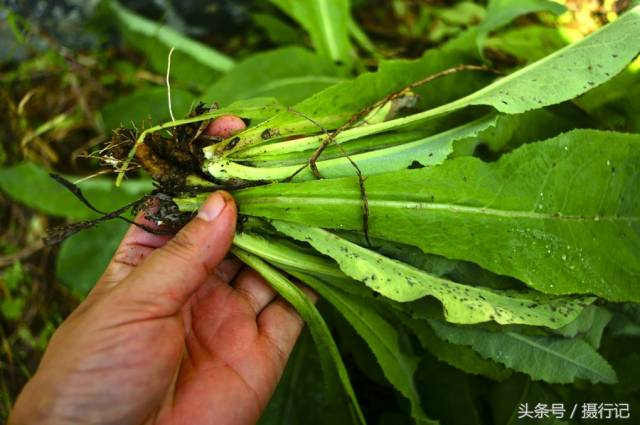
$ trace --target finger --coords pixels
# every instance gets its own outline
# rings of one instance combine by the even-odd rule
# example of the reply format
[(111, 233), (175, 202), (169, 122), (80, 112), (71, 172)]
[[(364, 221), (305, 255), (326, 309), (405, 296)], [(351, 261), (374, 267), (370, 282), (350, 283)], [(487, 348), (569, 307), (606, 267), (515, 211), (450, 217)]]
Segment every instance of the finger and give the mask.
[(242, 267), (243, 263), (235, 257), (224, 259), (220, 265), (216, 268), (214, 272), (219, 279), (228, 284), (236, 278)]
[(234, 281), (233, 286), (236, 293), (245, 300), (257, 316), (278, 294), (257, 272), (249, 268), (245, 268)]
[(245, 129), (246, 125), (243, 120), (236, 116), (232, 115), (224, 115), (217, 118), (209, 124), (205, 132), (207, 135), (227, 138)]
[(210, 196), (201, 207), (198, 214), (162, 247), (152, 252), (143, 263), (133, 270), (129, 276), (118, 288), (124, 292), (123, 299), (156, 308), (156, 313), (169, 315), (177, 313), (195, 291), (222, 261), (229, 250), (233, 239), (237, 214), (234, 200), (227, 192), (219, 191)]
[[(129, 275), (134, 268), (141, 264), (148, 255), (156, 249), (163, 246), (170, 238), (170, 236), (159, 235), (153, 234), (133, 224), (128, 230), (98, 283), (96, 285), (97, 289), (107, 288), (115, 285)], [(145, 212), (139, 212), (134, 221), (152, 229), (158, 229), (159, 227), (156, 223), (145, 218)]]
[(183, 306), (183, 318), (190, 320), (185, 320), (185, 326), (190, 327), (191, 313), (194, 305), (198, 306), (211, 295), (218, 286), (222, 285), (226, 286), (231, 293), (231, 289), (228, 285), (236, 276), (242, 267), (242, 263), (237, 258), (227, 258), (221, 262), (219, 266), (214, 271), (195, 292)]
[[(292, 350), (304, 324), (303, 320), (292, 305), (282, 298), (278, 297), (261, 312), (257, 319), (260, 336), (264, 339), (262, 340), (273, 349), (276, 359), (283, 369), (291, 350)], [(316, 293), (308, 287), (302, 286), (301, 289), (314, 304), (318, 298)]]

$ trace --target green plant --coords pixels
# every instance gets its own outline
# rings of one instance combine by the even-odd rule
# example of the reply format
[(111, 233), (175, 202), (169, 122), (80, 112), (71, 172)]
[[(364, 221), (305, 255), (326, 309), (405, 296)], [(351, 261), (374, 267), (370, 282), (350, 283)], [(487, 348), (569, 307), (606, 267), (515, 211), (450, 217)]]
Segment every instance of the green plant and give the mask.
[[(232, 60), (227, 55), (106, 0), (102, 2), (104, 17), (147, 59), (148, 70), (162, 74), (160, 86), (137, 83), (102, 107), (98, 114), (106, 130), (117, 129), (113, 142), (129, 149), (107, 157), (121, 172), (115, 189), (110, 178), (93, 178), (77, 185), (98, 208), (110, 212), (150, 191), (149, 179), (122, 179), (132, 160), (141, 163), (187, 217), (209, 193), (219, 188), (233, 191), (244, 220), (235, 240), (234, 254), (261, 273), (305, 318), (310, 332), (303, 336), (261, 423), (406, 423), (411, 417), (415, 423), (516, 423), (521, 403), (639, 402), (640, 379), (634, 366), (639, 359), (640, 196), (638, 182), (640, 158), (640, 61), (640, 8), (631, 9), (593, 35), (571, 41), (552, 15), (530, 15), (541, 10), (559, 14), (563, 8), (553, 1), (490, 1), (488, 6), (461, 1), (451, 8), (421, 5), (416, 15), (404, 1), (390, 2), (401, 23), (396, 30), (407, 40), (423, 39), (430, 47), (417, 59), (387, 59), (390, 45), (372, 42), (351, 14), (349, 1), (298, 2), (274, 0), (253, 15), (276, 48)], [(96, 218), (46, 175), (44, 168), (28, 162), (0, 169), (0, 188), (8, 197), (48, 215), (73, 221)], [(88, 292), (127, 226), (109, 223), (64, 241), (56, 262), (56, 277), (78, 295)], [(201, 140), (197, 135), (213, 118), (234, 113), (250, 123), (245, 131), (222, 141)], [(184, 147), (199, 146), (187, 168), (154, 151), (159, 142), (184, 154)], [(317, 308), (302, 296), (294, 280), (312, 287), (323, 299)], [(134, 65), (119, 62), (120, 78), (134, 80)], [(173, 47), (172, 66), (164, 87), (168, 53)], [(159, 160), (170, 166), (159, 171), (152, 165)], [(16, 306), (7, 300), (5, 310), (15, 315)], [(199, 99), (213, 108), (193, 107)], [(167, 100), (178, 118), (171, 120)]]
[[(248, 99), (206, 113), (153, 126), (139, 133), (123, 165), (124, 169), (143, 144), (153, 149), (150, 137), (169, 130), (165, 143), (177, 145), (180, 128), (199, 128), (215, 117), (230, 113), (258, 122), (237, 135), (203, 148), (205, 180), (196, 175), (154, 175), (159, 181), (171, 176), (175, 202), (182, 211), (193, 211), (207, 195), (189, 193), (248, 185), (255, 186), (233, 191), (242, 215), (250, 218), (235, 239), (234, 254), (261, 273), (305, 317), (316, 344), (330, 394), (343, 397), (356, 424), (364, 421), (347, 375), (326, 325), (314, 306), (305, 301), (288, 277), (294, 277), (315, 289), (350, 324), (370, 348), (386, 379), (409, 401), (414, 421), (429, 424), (414, 378), (420, 358), (412, 348), (401, 344), (403, 334), (416, 336), (437, 358), (465, 371), (495, 377), (515, 371), (548, 383), (618, 383), (617, 373), (598, 350), (604, 329), (612, 318), (607, 302), (639, 303), (640, 295), (635, 283), (640, 275), (640, 196), (637, 183), (640, 160), (640, 135), (580, 128), (580, 120), (568, 120), (553, 137), (540, 141), (534, 131), (516, 141), (514, 135), (526, 132), (527, 121), (546, 126), (541, 111), (554, 115), (553, 104), (572, 109), (584, 93), (609, 81), (627, 67), (640, 50), (640, 8), (635, 8), (601, 30), (544, 58), (476, 90), (489, 67), (453, 65), (470, 50), (469, 44), (452, 42), (415, 61), (384, 62), (378, 71), (340, 82), (286, 109), (275, 99)], [(440, 271), (429, 256), (454, 268), (474, 263), (486, 272), (485, 281), (456, 281), (455, 274)], [(410, 90), (432, 95), (438, 82), (439, 104), (418, 106), (418, 112), (396, 115), (401, 108), (416, 103)], [(499, 158), (491, 163), (473, 156), (485, 145)], [(485, 74), (468, 84), (459, 84), (473, 73)], [(150, 158), (137, 157), (147, 166)]]

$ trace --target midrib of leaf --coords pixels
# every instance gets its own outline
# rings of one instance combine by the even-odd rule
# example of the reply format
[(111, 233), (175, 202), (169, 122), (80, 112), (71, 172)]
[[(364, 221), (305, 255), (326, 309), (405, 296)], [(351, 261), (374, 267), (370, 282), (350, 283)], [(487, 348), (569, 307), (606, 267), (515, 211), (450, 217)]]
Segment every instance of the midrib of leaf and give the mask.
[[(458, 214), (470, 214), (492, 216), (513, 219), (527, 219), (561, 221), (594, 222), (602, 221), (623, 222), (631, 221), (633, 222), (640, 221), (640, 217), (600, 215), (588, 216), (563, 215), (559, 213), (542, 213), (530, 211), (504, 210), (482, 207), (475, 207), (443, 203), (382, 200), (373, 199), (369, 194), (368, 203), (369, 207), (385, 207), (403, 209), (444, 211)], [(316, 206), (349, 205), (360, 208), (362, 204), (361, 199), (349, 199), (341, 198), (278, 196), (272, 197), (254, 197), (243, 199), (242, 205), (267, 203), (271, 204), (276, 203), (298, 205), (312, 204)]]
[(320, 19), (322, 24), (322, 33), (326, 40), (330, 53), (330, 57), (335, 60), (340, 58), (339, 50), (332, 36), (334, 30), (329, 13), (328, 8), (327, 0), (315, 0), (313, 3), (318, 7)]
[(532, 340), (522, 335), (517, 334), (512, 332), (505, 332), (506, 335), (518, 341), (522, 342), (542, 351), (558, 358), (572, 365), (589, 372), (594, 374), (600, 377), (603, 382), (607, 382), (608, 378), (597, 371), (564, 355)]

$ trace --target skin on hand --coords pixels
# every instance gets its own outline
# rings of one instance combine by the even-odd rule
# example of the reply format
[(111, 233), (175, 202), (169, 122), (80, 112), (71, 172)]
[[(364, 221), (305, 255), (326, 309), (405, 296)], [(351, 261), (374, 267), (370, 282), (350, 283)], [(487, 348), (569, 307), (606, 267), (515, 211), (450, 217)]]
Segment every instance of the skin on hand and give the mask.
[[(237, 214), (234, 201), (227, 192), (215, 192), (203, 205), (198, 214), (174, 238), (152, 235), (137, 227), (130, 228), (102, 277), (88, 296), (55, 332), (35, 374), (22, 391), (9, 418), (9, 425), (44, 424), (255, 424), (273, 392), (303, 325), (301, 318), (256, 272), (244, 267), (236, 259), (225, 259), (233, 239)], [(310, 290), (302, 288), (314, 300), (315, 296)], [(138, 220), (150, 226), (141, 215)]]

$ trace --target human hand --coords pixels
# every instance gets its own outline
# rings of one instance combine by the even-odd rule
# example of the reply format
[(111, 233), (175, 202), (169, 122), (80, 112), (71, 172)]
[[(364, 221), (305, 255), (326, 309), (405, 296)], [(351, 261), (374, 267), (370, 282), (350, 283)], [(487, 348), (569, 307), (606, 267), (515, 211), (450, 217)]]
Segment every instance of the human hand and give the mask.
[[(9, 424), (253, 424), (258, 420), (276, 385), (303, 324), (296, 312), (255, 272), (242, 266), (237, 260), (223, 260), (232, 243), (236, 220), (236, 206), (230, 194), (218, 192), (209, 197), (196, 216), (173, 238), (149, 234), (137, 227), (131, 227), (102, 277), (85, 300), (67, 319), (54, 334), (36, 373), (23, 390), (9, 419)], [(207, 131), (213, 135), (229, 129), (214, 122)]]

